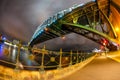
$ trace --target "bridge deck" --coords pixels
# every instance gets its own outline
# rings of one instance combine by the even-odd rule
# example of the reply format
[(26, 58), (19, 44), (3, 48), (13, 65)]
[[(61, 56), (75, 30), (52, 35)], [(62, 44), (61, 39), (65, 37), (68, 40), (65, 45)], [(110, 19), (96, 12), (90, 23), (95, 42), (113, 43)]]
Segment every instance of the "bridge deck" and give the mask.
[(86, 66), (80, 70), (71, 75), (66, 77), (60, 80), (119, 80), (120, 78), (120, 64), (117, 62), (109, 58), (104, 56), (100, 56), (100, 57), (95, 58), (93, 61)]

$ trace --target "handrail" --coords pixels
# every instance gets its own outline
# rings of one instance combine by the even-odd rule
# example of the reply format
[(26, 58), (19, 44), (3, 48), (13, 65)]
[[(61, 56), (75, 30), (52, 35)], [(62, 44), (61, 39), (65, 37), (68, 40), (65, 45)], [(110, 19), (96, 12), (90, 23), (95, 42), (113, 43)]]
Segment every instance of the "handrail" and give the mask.
[(95, 55), (87, 59), (86, 60), (71, 66), (67, 67), (54, 70), (44, 71), (39, 70), (41, 71), (35, 71), (21, 70), (16, 70), (6, 67), (0, 65), (0, 70), (3, 72), (0, 72), (0, 79), (7, 80), (31, 80), (29, 79), (36, 80), (57, 80), (69, 75), (72, 74), (80, 69), (86, 65), (90, 62), (95, 58)]

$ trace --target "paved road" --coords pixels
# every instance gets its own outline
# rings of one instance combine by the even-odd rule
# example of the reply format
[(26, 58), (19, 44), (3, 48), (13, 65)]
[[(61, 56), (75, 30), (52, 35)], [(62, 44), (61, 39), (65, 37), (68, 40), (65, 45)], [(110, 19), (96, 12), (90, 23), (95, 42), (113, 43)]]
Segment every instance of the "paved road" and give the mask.
[(120, 63), (115, 61), (112, 59), (108, 58), (104, 56), (101, 56), (97, 57), (90, 63), (80, 70), (71, 75), (66, 77), (60, 80), (120, 80)]

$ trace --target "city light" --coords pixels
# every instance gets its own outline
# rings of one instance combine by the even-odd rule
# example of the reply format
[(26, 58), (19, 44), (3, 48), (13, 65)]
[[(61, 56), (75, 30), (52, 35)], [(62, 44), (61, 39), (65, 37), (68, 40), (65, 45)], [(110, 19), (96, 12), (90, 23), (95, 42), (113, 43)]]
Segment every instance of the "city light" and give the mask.
[(60, 37), (63, 39), (61, 40), (65, 40), (66, 37), (64, 36)]
[(119, 32), (120, 30), (117, 26), (115, 29), (116, 32)]
[(5, 36), (4, 36), (2, 36), (2, 40), (4, 40), (5, 42), (6, 38)]
[(48, 28), (45, 28), (46, 33), (48, 30)]
[(102, 45), (106, 46), (108, 44), (108, 40), (104, 39), (101, 39), (101, 41)]
[(0, 44), (0, 57), (3, 53), (4, 49), (4, 44)]

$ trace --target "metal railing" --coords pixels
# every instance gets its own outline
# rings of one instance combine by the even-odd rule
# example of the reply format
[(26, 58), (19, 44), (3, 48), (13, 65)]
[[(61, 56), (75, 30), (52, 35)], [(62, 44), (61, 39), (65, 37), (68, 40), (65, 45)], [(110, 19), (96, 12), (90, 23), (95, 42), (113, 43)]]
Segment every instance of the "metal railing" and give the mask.
[[(21, 45), (23, 44), (20, 43), (16, 45), (17, 49), (17, 51), (16, 56), (13, 56), (17, 58), (16, 59), (14, 62), (4, 61), (6, 60), (0, 60), (0, 62), (5, 64), (8, 65), (6, 64), (13, 66), (13, 68), (16, 67), (16, 69), (20, 69), (23, 68), (21, 69), (34, 70), (41, 70), (41, 71), (54, 69), (66, 67), (79, 63), (90, 57), (94, 55), (94, 53), (83, 53), (78, 51), (74, 52), (72, 50), (69, 52), (63, 52), (61, 47), (60, 51), (56, 52), (57, 51), (49, 51), (45, 49), (45, 45), (43, 49), (32, 48), (32, 55), (31, 53), (27, 56), (39, 64), (37, 65), (30, 65), (32, 66), (27, 65), (23, 65), (21, 62), (20, 55), (23, 54), (19, 51), (21, 51), (21, 49), (27, 50)], [(13, 44), (10, 45), (14, 46)], [(27, 54), (29, 53), (24, 53)]]
[[(71, 74), (75, 71), (79, 69), (88, 63), (93, 59), (92, 56), (94, 57), (95, 54), (93, 53), (84, 53), (77, 51), (75, 52), (71, 50), (70, 52), (63, 52), (61, 48), (60, 51), (56, 52), (57, 51), (50, 51), (46, 50), (45, 45), (43, 49), (39, 49), (33, 48), (33, 53), (28, 55), (32, 60), (37, 62), (39, 64), (37, 65), (23, 65), (22, 60), (23, 59), (20, 59), (22, 53), (21, 52), (21, 48), (22, 50), (26, 50), (20, 43), (15, 46), (12, 44), (10, 45), (6, 44), (6, 45), (14, 47), (17, 49), (16, 53), (15, 60), (16, 61), (12, 62), (8, 60), (1, 59), (0, 62), (0, 69), (4, 72), (0, 72), (0, 79), (9, 80), (29, 80), (29, 78), (33, 80), (55, 80), (63, 77), (62, 73), (65, 76)], [(38, 50), (39, 51), (34, 51), (34, 49)], [(13, 66), (12, 67), (12, 68), (9, 67)], [(29, 53), (24, 53), (27, 54)]]

